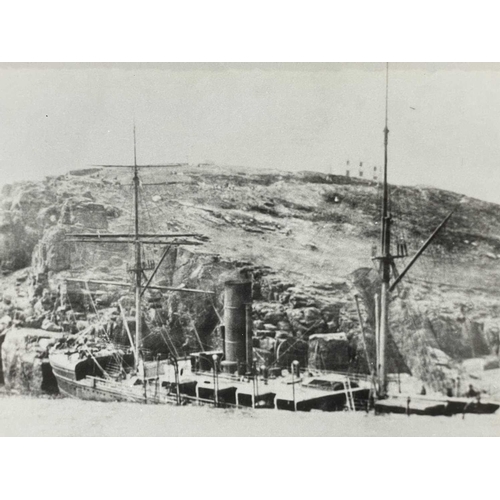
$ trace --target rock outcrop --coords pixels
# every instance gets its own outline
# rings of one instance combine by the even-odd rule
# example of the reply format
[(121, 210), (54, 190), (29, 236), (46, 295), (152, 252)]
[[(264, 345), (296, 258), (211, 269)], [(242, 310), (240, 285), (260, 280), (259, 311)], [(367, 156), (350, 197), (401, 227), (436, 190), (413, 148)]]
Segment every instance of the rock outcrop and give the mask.
[(6, 334), (1, 349), (1, 354), (3, 369), (4, 381), (6, 389), (12, 391), (27, 392), (33, 394), (39, 394), (43, 392), (57, 392), (57, 385), (48, 361), (49, 348), (60, 338), (62, 334), (37, 329), (19, 328), (12, 328)]
[(33, 250), (32, 255), (31, 269), (33, 275), (46, 274), (50, 272), (59, 272), (70, 268), (71, 260), (71, 252), (74, 246), (67, 241), (66, 233), (68, 232), (64, 226), (60, 225), (56, 225), (51, 227), (44, 232), (43, 236)]
[[(144, 171), (144, 201), (148, 206), (141, 205), (141, 226), (146, 231), (201, 233), (209, 237), (202, 247), (171, 247), (154, 280), (157, 284), (214, 291), (214, 296), (151, 293), (147, 298), (148, 348), (155, 352), (174, 348), (179, 351), (221, 346), (217, 328), (223, 312), (222, 296), (224, 280), (247, 277), (253, 281), (255, 346), (263, 360), (280, 346), (299, 346), (289, 355), (300, 357), (310, 335), (344, 332), (350, 349), (350, 368), (367, 369), (360, 340), (360, 327), (352, 292), (360, 294), (369, 351), (374, 352), (375, 292), (379, 285), (378, 273), (369, 267), (371, 246), (379, 240), (378, 187), (369, 181), (316, 173), (256, 172), (243, 173), (238, 168), (212, 166), (171, 169), (161, 173)], [(21, 183), (3, 188), (0, 206), (0, 256), (5, 305), (0, 314), (23, 326), (74, 331), (101, 321), (115, 324), (123, 341), (126, 337), (117, 319), (118, 301), (126, 305), (126, 316), (133, 317), (133, 302), (126, 288), (80, 284), (62, 285), (60, 278), (69, 276), (124, 281), (131, 256), (129, 245), (77, 244), (65, 242), (66, 233), (131, 232), (131, 195), (121, 169), (86, 169), (36, 183)], [(448, 367), (469, 357), (488, 356), (498, 348), (500, 325), (497, 291), (500, 269), (497, 265), (500, 252), (500, 207), (468, 198), (426, 254), (427, 260), (411, 269), (412, 286), (400, 288), (391, 304), (390, 371), (410, 371), (424, 379), (432, 372), (437, 380)], [(406, 235), (411, 254), (461, 196), (436, 189), (400, 187), (392, 197), (394, 213), (403, 216), (397, 228)], [(34, 364), (40, 363), (33, 342), (23, 344)], [(31, 271), (17, 284), (14, 271), (29, 266)], [(145, 249), (157, 262), (161, 251), (153, 252), (149, 247)]]
[(83, 197), (80, 198), (72, 197), (65, 200), (61, 209), (60, 223), (69, 226), (79, 226), (84, 228), (90, 232), (105, 231), (108, 229), (108, 212), (105, 206)]

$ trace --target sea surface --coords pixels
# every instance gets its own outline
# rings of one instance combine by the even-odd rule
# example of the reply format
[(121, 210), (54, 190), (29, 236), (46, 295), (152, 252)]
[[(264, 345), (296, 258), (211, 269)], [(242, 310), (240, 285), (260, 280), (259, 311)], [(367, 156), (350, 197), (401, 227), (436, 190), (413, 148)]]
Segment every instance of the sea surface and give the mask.
[(273, 410), (218, 409), (207, 406), (144, 405), (131, 403), (104, 403), (57, 397), (53, 398), (0, 394), (0, 436), (124, 436), (266, 436), (477, 436), (500, 436), (500, 413), (492, 415), (459, 415), (451, 417), (432, 417), (397, 415), (376, 415), (362, 412), (352, 413), (343, 412), (327, 413), (322, 412), (296, 413)]

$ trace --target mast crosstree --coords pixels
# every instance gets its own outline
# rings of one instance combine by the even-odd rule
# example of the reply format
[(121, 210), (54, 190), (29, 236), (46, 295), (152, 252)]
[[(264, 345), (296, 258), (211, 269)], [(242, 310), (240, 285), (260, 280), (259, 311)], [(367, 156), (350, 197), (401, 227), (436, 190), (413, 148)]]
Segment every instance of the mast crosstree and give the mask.
[[(194, 289), (158, 286), (151, 285), (152, 280), (166, 254), (166, 250), (158, 265), (151, 261), (142, 261), (142, 245), (202, 245), (202, 242), (195, 239), (206, 241), (207, 238), (196, 233), (145, 234), (140, 232), (139, 187), (140, 189), (139, 169), (146, 168), (164, 168), (185, 166), (185, 164), (143, 165), (137, 165), (136, 129), (134, 124), (133, 130), (134, 144), (134, 163), (130, 165), (123, 164), (117, 165), (98, 165), (107, 168), (129, 168), (133, 170), (134, 231), (132, 234), (122, 233), (113, 234), (85, 233), (69, 233), (68, 241), (76, 242), (99, 243), (107, 244), (112, 243), (118, 244), (129, 243), (134, 245), (134, 265), (129, 267), (128, 271), (135, 276), (133, 282), (135, 301), (135, 331), (133, 348), (134, 352), (134, 370), (138, 371), (140, 355), (142, 324), (142, 297), (146, 289), (195, 293), (213, 294), (213, 292)], [(87, 282), (129, 287), (130, 283), (99, 280), (93, 280), (65, 279), (69, 281)], [(144, 286), (142, 282), (145, 270), (154, 271)], [(191, 236), (194, 240), (185, 240)]]
[[(385, 108), (383, 191), (381, 217), (381, 249), (380, 254), (372, 258), (380, 261), (379, 268), (381, 282), (380, 293), (375, 297), (376, 309), (376, 330), (376, 350), (377, 398), (382, 399), (387, 397), (387, 340), (389, 332), (389, 308), (390, 294), (396, 287), (445, 225), (456, 209), (458, 205), (451, 211), (415, 254), (402, 272), (398, 274), (395, 263), (395, 259), (407, 257), (406, 243), (401, 252), (399, 243), (396, 255), (391, 254), (391, 233), (392, 215), (389, 209), (390, 205), (389, 201), (390, 197), (388, 179), (388, 138), (389, 134), (388, 121), (389, 81), (389, 63), (386, 63), (386, 85)], [(391, 285), (391, 270), (395, 280)], [(380, 307), (378, 302), (380, 299)]]

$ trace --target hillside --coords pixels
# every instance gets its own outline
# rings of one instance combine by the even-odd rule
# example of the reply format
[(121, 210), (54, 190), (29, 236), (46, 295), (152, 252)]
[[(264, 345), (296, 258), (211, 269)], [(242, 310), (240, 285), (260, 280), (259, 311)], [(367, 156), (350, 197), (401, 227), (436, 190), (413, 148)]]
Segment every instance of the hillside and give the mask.
[[(373, 281), (372, 247), (378, 243), (380, 194), (378, 185), (369, 181), (310, 172), (266, 172), (208, 165), (146, 170), (141, 174), (141, 231), (201, 233), (208, 238), (201, 245), (169, 252), (157, 278), (158, 282), (216, 290), (215, 303), (178, 293), (163, 297), (150, 297), (150, 302), (161, 301), (163, 320), (179, 349), (185, 342), (194, 344), (198, 335), (207, 347), (218, 343), (214, 333), (222, 307), (220, 294), (224, 279), (241, 275), (254, 278), (254, 319), (260, 347), (264, 348), (278, 331), (305, 341), (311, 333), (346, 331), (357, 347), (360, 331), (352, 293), (356, 290), (363, 296)], [(491, 364), (496, 347), (500, 322), (498, 282), (500, 277), (500, 206), (437, 189), (400, 186), (393, 188), (392, 205), (395, 237), (405, 237), (411, 256), (451, 209), (458, 205), (455, 214), (394, 296), (392, 323), (394, 371), (410, 371), (439, 391), (470, 370), (470, 359), (482, 357)], [(68, 232), (129, 232), (133, 229), (131, 175), (122, 169), (89, 169), (49, 178), (40, 183), (20, 183), (2, 188), (0, 224), (0, 252), (5, 328), (14, 321), (32, 327), (44, 312), (43, 301), (51, 304), (48, 295), (56, 296), (61, 276), (124, 280), (131, 249), (98, 244), (84, 245), (65, 241)], [(125, 292), (108, 287), (104, 291), (90, 288), (104, 315)], [(85, 285), (68, 288), (75, 308), (84, 305)], [(363, 311), (369, 336), (373, 330), (373, 312), (367, 299)], [(491, 390), (491, 377), (478, 375), (475, 367), (475, 383)], [(360, 354), (352, 367), (366, 370), (366, 362)], [(162, 250), (157, 248), (146, 255), (158, 259)]]

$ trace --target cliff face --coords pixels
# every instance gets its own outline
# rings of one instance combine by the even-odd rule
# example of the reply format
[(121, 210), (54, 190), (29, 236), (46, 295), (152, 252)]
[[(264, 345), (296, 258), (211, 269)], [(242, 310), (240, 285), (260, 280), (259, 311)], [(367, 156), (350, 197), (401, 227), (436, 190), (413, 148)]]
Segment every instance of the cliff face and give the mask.
[(60, 338), (62, 334), (41, 330), (20, 328), (8, 331), (1, 347), (1, 355), (5, 385), (8, 390), (38, 394), (45, 392), (57, 392), (57, 384), (48, 364), (48, 353), (51, 346)]
[[(160, 350), (173, 343), (176, 350), (218, 346), (220, 341), (216, 328), (222, 314), (223, 281), (237, 277), (253, 278), (255, 345), (260, 349), (270, 349), (277, 338), (307, 339), (313, 333), (346, 332), (355, 353), (350, 362), (356, 369), (368, 369), (360, 345), (360, 329), (352, 292), (360, 293), (369, 342), (373, 349), (374, 311), (373, 289), (377, 279), (371, 260), (372, 246), (378, 243), (380, 194), (377, 185), (357, 179), (314, 173), (252, 172), (231, 168), (208, 166), (144, 171), (141, 180), (141, 227), (144, 232), (192, 232), (206, 234), (208, 241), (197, 247), (171, 248), (154, 279), (156, 283), (215, 291), (211, 297), (178, 293), (148, 295), (149, 349)], [(76, 284), (63, 286), (59, 278), (71, 276), (124, 281), (132, 254), (127, 245), (85, 244), (67, 242), (66, 234), (80, 232), (131, 232), (131, 179), (123, 170), (89, 169), (46, 180), (40, 184), (26, 183), (3, 187), (0, 218), (0, 257), (4, 274), (2, 286), (15, 308), (24, 313), (23, 325), (40, 326), (45, 319), (67, 327), (75, 318), (85, 322), (95, 306), (117, 323), (117, 301), (122, 299), (132, 314), (128, 291), (111, 287)], [(393, 297), (391, 312), (391, 355), (393, 371), (410, 371), (440, 390), (457, 374), (455, 363), (467, 358), (489, 355), (495, 351), (500, 323), (497, 284), (500, 274), (500, 206), (464, 198), (457, 212)], [(411, 254), (462, 197), (435, 189), (398, 187), (392, 197), (395, 237), (405, 237)], [(148, 246), (145, 257), (158, 261), (163, 250)], [(17, 284), (17, 270), (30, 266), (28, 279)], [(444, 373), (428, 380), (429, 373)]]

